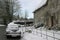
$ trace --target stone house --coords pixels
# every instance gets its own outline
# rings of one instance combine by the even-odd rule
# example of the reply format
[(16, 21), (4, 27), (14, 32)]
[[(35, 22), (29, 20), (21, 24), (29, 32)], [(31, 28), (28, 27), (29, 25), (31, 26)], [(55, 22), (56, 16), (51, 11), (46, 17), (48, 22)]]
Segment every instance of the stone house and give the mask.
[[(48, 28), (54, 28), (56, 26), (59, 27), (60, 25), (60, 0), (47, 0), (44, 5), (43, 5), (39, 8), (37, 8), (34, 12), (34, 21), (35, 25), (37, 23), (43, 22), (47, 27)], [(57, 25), (58, 25), (59, 26), (57, 26)]]

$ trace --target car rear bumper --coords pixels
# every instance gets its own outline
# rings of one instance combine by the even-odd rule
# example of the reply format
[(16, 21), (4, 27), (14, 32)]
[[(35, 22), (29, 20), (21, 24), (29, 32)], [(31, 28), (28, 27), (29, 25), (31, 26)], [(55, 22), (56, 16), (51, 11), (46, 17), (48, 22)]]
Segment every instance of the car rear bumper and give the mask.
[(10, 36), (14, 37), (21, 36), (21, 34), (6, 34), (6, 36)]

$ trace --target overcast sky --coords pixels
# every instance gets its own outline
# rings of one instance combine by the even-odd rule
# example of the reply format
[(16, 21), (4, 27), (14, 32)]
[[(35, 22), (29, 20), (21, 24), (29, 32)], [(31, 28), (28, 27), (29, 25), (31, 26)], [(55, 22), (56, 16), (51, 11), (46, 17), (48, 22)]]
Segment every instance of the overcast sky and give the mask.
[(26, 10), (27, 10), (29, 14), (28, 13), (29, 17), (29, 18), (33, 18), (33, 13), (32, 12), (39, 7), (40, 7), (47, 1), (45, 0), (19, 0), (22, 8), (24, 12)]

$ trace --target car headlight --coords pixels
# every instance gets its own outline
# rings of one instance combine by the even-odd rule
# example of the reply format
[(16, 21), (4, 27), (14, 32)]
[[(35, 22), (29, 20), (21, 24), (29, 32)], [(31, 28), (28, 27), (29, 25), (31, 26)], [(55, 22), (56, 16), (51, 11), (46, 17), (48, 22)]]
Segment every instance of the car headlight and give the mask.
[(10, 30), (6, 30), (6, 32), (10, 32)]
[(10, 30), (6, 30), (6, 32), (7, 34), (13, 32)]
[(6, 30), (6, 34), (9, 34), (11, 32), (8, 30)]

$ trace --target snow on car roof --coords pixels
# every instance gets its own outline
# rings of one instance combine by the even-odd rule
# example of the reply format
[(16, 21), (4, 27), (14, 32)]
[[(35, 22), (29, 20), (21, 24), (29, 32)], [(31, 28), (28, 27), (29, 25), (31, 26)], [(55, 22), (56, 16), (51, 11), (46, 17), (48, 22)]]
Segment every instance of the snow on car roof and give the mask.
[(18, 24), (14, 24), (14, 22), (12, 22), (7, 25), (16, 25)]
[(7, 28), (8, 27), (18, 27), (18, 25), (16, 24), (8, 24)]

